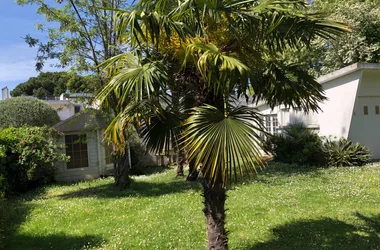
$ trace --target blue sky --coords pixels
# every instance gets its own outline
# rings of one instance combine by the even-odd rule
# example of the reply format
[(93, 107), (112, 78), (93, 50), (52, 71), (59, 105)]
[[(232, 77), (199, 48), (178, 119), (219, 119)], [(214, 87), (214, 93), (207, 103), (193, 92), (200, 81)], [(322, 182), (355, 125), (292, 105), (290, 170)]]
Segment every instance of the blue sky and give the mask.
[[(11, 90), (18, 84), (26, 81), (30, 77), (38, 75), (34, 67), (35, 64), (36, 48), (31, 48), (24, 42), (23, 37), (28, 34), (42, 40), (47, 40), (47, 34), (45, 34), (35, 28), (35, 24), (43, 22), (43, 17), (36, 14), (36, 7), (30, 5), (24, 6), (20, 6), (15, 3), (14, 0), (1, 0), (2, 2), (0, 10), (0, 23), (1, 21), (0, 31), (0, 88), (7, 86)], [(43, 71), (54, 71), (56, 69), (49, 67), (47, 63)]]

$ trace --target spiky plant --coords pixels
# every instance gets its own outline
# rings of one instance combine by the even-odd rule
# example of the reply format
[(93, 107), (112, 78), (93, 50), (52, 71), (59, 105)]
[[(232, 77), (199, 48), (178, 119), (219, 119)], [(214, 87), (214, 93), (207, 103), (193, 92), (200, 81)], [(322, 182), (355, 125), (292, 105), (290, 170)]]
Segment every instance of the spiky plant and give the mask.
[(334, 140), (329, 137), (324, 144), (324, 149), (328, 157), (328, 165), (333, 167), (356, 166), (361, 166), (367, 163), (371, 160), (371, 153), (370, 149), (366, 146), (356, 142), (356, 143), (353, 142), (344, 138), (340, 138), (339, 140)]

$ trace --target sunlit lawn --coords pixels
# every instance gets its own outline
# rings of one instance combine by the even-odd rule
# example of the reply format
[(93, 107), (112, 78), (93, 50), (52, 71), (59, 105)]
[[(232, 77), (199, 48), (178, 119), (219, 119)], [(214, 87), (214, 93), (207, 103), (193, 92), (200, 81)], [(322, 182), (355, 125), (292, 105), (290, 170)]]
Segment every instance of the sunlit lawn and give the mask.
[[(3, 209), (0, 221), (5, 224), (0, 232), (1, 245), (6, 249), (204, 249), (206, 232), (202, 210), (201, 190), (199, 183), (190, 183), (176, 177), (173, 169), (163, 173), (147, 176), (137, 177), (130, 190), (121, 192), (114, 188), (110, 178), (70, 185), (56, 185), (34, 191), (1, 205)], [(251, 181), (234, 187), (229, 193), (227, 205), (227, 222), (231, 249), (380, 249), (380, 165), (351, 168), (313, 169), (300, 168), (277, 164), (271, 164)]]

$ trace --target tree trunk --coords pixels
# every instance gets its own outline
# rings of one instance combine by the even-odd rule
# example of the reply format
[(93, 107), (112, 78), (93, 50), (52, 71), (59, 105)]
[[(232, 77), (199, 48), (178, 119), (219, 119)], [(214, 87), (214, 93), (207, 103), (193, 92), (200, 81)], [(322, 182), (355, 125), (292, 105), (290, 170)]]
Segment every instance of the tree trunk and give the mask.
[(177, 153), (177, 165), (176, 176), (184, 176), (184, 165), (186, 161), (186, 156), (184, 150), (179, 150)]
[(195, 160), (193, 159), (194, 160), (190, 160), (189, 165), (189, 173), (186, 179), (188, 181), (196, 181), (198, 177), (199, 173), (199, 172), (196, 166), (195, 165)]
[(115, 185), (121, 189), (129, 188), (130, 184), (130, 180), (129, 173), (130, 167), (129, 160), (129, 156), (127, 152), (123, 152), (123, 153), (118, 152), (115, 157), (114, 167), (114, 171)]
[(204, 197), (204, 207), (203, 211), (205, 215), (206, 219), (207, 229), (207, 235), (208, 239), (207, 244), (207, 250), (228, 250), (228, 241), (227, 232), (225, 229), (225, 212), (226, 190), (220, 181), (218, 181), (214, 184), (211, 184), (208, 179), (203, 179), (202, 184), (204, 191), (203, 195)]

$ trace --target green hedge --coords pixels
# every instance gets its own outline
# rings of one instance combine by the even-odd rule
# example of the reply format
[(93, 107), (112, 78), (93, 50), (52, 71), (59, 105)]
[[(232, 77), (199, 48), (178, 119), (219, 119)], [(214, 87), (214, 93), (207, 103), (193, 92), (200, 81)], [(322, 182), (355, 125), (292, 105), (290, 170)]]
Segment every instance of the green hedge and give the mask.
[(21, 128), (8, 128), (0, 131), (0, 197), (4, 197), (26, 191), (30, 188), (39, 185), (52, 182), (54, 178), (54, 162), (61, 160), (66, 160), (66, 156), (60, 153), (63, 146), (58, 143), (58, 140), (62, 135), (50, 128), (46, 127), (23, 127)]
[(25, 97), (17, 97), (0, 101), (0, 128), (14, 127), (31, 126), (36, 126), (40, 127), (45, 125), (52, 126), (60, 121), (59, 117), (56, 110), (47, 103), (43, 101), (37, 99)]

